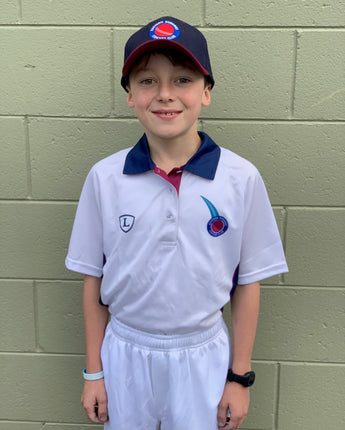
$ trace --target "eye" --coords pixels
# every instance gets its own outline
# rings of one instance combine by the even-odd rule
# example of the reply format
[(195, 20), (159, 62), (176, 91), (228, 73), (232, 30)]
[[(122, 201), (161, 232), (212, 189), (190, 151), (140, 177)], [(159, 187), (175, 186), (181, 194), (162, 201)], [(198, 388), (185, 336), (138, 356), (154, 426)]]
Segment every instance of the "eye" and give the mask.
[(140, 82), (140, 84), (145, 85), (152, 85), (154, 82), (155, 81), (151, 78), (144, 78), (146, 79), (142, 79)]
[(187, 84), (191, 82), (191, 79), (184, 77), (180, 77), (182, 78), (178, 78), (176, 82), (179, 84)]

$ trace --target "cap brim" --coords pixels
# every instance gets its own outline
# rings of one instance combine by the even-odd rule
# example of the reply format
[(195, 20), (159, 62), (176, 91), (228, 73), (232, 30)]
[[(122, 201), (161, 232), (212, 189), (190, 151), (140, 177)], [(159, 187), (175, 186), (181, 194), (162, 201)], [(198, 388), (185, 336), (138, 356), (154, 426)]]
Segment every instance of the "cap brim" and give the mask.
[(150, 40), (142, 44), (134, 50), (131, 53), (126, 60), (123, 67), (122, 72), (122, 76), (121, 83), (125, 90), (128, 83), (128, 76), (130, 71), (137, 59), (148, 52), (158, 49), (173, 49), (183, 53), (190, 58), (200, 72), (205, 76), (209, 76), (211, 80), (213, 86), (213, 79), (208, 72), (201, 64), (191, 52), (179, 43), (173, 40), (159, 39), (154, 40)]

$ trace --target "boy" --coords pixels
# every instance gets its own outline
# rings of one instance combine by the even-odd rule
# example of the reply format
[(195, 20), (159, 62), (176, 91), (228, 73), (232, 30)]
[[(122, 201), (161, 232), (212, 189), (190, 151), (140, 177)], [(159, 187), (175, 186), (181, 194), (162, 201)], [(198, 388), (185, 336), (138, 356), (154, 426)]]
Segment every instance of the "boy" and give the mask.
[[(205, 133), (197, 133), (197, 123), (201, 107), (210, 105), (210, 94), (214, 82), (205, 38), (197, 29), (173, 17), (164, 17), (150, 23), (132, 35), (127, 43), (121, 84), (127, 92), (127, 105), (134, 109), (146, 132), (134, 148), (119, 152), (97, 163), (91, 170), (84, 185), (75, 219), (66, 265), (70, 269), (85, 274), (83, 294), (86, 342), (86, 368), (83, 372), (85, 380), (82, 402), (88, 418), (93, 422), (104, 422), (107, 430), (185, 430), (189, 429), (208, 430), (241, 428), (249, 407), (249, 386), (253, 384), (255, 375), (250, 364), (259, 307), (259, 280), (288, 270), (279, 235), (263, 182), (254, 166), (227, 150), (219, 148)], [(220, 311), (231, 298), (233, 335), (233, 349)]]

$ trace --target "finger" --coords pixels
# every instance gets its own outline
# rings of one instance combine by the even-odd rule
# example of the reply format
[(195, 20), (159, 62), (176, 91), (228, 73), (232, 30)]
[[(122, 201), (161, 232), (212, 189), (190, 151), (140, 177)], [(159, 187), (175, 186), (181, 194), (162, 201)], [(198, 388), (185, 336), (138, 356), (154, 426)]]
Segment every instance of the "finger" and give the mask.
[(107, 402), (107, 401), (103, 400), (105, 401), (99, 401), (98, 405), (98, 412), (97, 414), (100, 421), (100, 422), (104, 422), (108, 420)]
[(230, 419), (225, 428), (225, 430), (241, 429), (240, 428), (242, 423), (241, 420), (234, 420)]
[(100, 422), (97, 415), (97, 409), (95, 405), (87, 405), (89, 406), (84, 406), (84, 409), (88, 419), (92, 422), (94, 423), (98, 423)]
[(234, 427), (232, 423), (229, 421), (227, 421), (227, 422), (224, 426), (219, 429), (224, 430), (233, 430), (231, 429), (240, 428), (238, 427)]
[(224, 406), (226, 405), (219, 404), (218, 409), (217, 417), (218, 427), (220, 429), (225, 427), (227, 423), (227, 419), (228, 405)]

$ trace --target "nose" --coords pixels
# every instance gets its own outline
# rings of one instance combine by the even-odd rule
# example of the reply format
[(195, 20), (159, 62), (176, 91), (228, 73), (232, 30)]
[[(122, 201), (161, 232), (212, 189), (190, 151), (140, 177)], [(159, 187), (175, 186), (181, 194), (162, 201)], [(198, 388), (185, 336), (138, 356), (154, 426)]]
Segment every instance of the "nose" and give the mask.
[(173, 85), (172, 85), (169, 83), (161, 82), (158, 86), (158, 90), (157, 97), (160, 102), (169, 102), (174, 100), (174, 96)]

